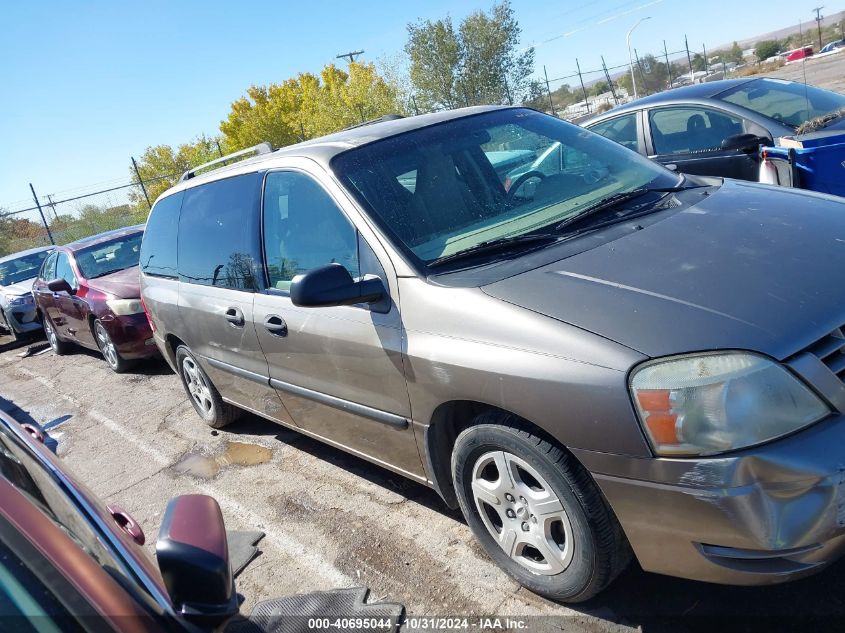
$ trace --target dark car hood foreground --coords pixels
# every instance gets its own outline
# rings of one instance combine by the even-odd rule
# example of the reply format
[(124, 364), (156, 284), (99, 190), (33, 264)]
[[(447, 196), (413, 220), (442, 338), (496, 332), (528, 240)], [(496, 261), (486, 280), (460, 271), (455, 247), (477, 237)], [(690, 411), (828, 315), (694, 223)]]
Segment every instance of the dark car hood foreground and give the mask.
[(88, 280), (89, 287), (99, 290), (105, 293), (113, 295), (117, 298), (124, 298), (131, 299), (140, 297), (140, 274), (138, 265), (104, 276)]
[(639, 231), (571, 257), (484, 287), (488, 294), (604, 336), (650, 356), (714, 349), (751, 349), (784, 359), (845, 323), (845, 200), (786, 189), (778, 189), (728, 180), (715, 194)]

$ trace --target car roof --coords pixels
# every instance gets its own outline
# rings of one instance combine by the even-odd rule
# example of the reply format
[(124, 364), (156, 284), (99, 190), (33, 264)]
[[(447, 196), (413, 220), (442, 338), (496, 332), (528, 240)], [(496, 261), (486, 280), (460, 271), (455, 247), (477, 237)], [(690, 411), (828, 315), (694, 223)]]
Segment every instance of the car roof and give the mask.
[(66, 244), (61, 248), (74, 252), (78, 251), (85, 248), (109, 241), (113, 239), (133, 234), (134, 233), (143, 232), (145, 224), (140, 224), (104, 232), (91, 236)]
[(635, 100), (583, 121), (579, 125), (586, 126), (594, 122), (627, 112), (634, 111), (653, 105), (687, 100), (704, 99), (711, 99), (727, 90), (763, 78), (761, 77), (721, 80), (679, 87), (654, 94)]
[(360, 125), (321, 137), (287, 146), (266, 154), (233, 163), (195, 176), (179, 183), (162, 194), (163, 197), (175, 192), (222, 178), (234, 171), (243, 172), (247, 166), (259, 166), (264, 163), (280, 157), (296, 157), (309, 158), (326, 166), (337, 155), (351, 149), (411, 131), (457, 119), (493, 111), (512, 109), (526, 109), (520, 106), (473, 106), (462, 108), (374, 122)]
[(14, 253), (0, 258), (0, 263), (4, 263), (10, 261), (29, 255), (52, 250), (56, 247), (50, 244), (50, 246), (38, 247), (33, 248)]

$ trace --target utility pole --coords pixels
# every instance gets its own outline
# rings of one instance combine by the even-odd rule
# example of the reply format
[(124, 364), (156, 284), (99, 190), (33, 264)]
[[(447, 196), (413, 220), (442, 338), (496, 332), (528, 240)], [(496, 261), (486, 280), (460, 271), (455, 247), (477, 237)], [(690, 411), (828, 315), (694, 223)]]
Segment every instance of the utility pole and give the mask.
[(54, 203), (52, 199), (52, 194), (48, 194), (47, 197), (48, 201), (48, 205), (49, 205), (53, 212), (54, 217), (54, 221), (58, 219), (58, 216), (56, 208)]
[(823, 46), (822, 42), (821, 27), (821, 23), (823, 18), (824, 17), (820, 15), (820, 11), (825, 7), (821, 6), (822, 7), (817, 7), (812, 10), (817, 14), (815, 19), (817, 23), (818, 38), (819, 52)]
[(348, 59), (348, 63), (354, 62), (356, 57), (361, 55), (366, 51), (362, 50), (353, 51), (346, 53), (336, 55), (336, 59)]
[(629, 66), (632, 82), (632, 87), (634, 94), (634, 99), (638, 99), (638, 95), (634, 71), (633, 60), (630, 41), (631, 35), (636, 28), (645, 20), (651, 19), (651, 16), (647, 16), (642, 18), (633, 25), (626, 34), (626, 44), (629, 54)]

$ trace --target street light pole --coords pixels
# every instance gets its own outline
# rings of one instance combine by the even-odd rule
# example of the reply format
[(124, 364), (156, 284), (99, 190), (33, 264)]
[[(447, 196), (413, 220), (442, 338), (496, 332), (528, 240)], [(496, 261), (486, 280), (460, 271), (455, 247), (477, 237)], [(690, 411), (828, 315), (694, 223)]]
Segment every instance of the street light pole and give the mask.
[(633, 59), (630, 41), (631, 34), (636, 28), (641, 23), (645, 20), (650, 19), (650, 15), (642, 18), (635, 23), (627, 33), (626, 38), (626, 43), (629, 54), (629, 65), (632, 82), (632, 86), (634, 94), (634, 99), (638, 98), (636, 82), (633, 63)]

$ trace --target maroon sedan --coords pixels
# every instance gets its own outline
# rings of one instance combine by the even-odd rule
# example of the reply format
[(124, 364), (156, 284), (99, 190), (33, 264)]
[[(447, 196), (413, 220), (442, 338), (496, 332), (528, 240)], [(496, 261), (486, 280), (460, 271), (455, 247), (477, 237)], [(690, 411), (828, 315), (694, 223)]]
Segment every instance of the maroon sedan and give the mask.
[(57, 248), (44, 263), (33, 287), (33, 293), (48, 341), (56, 354), (66, 354), (71, 342), (101, 352), (111, 369), (118, 373), (125, 371), (138, 359), (158, 354), (140, 296), (138, 263), (143, 226), (134, 226), (97, 235)]

